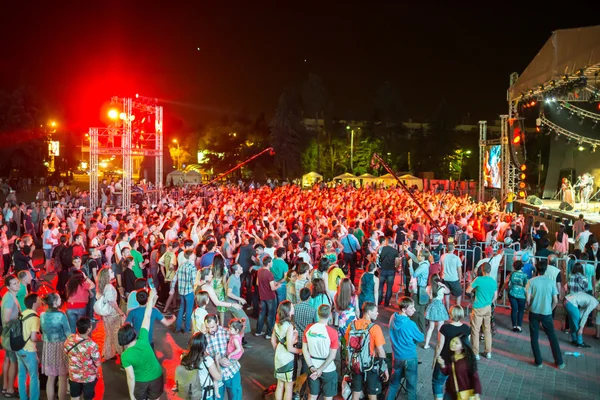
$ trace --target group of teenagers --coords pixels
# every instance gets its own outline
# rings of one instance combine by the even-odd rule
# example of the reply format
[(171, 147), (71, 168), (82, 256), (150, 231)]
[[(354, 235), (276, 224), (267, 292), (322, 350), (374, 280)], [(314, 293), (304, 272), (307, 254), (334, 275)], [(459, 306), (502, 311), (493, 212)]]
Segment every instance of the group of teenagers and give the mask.
[[(19, 270), (5, 286), (33, 297), (19, 309), (6, 305), (16, 317), (28, 310), (47, 309), (39, 319), (30, 318), (23, 324), (41, 335), (27, 345), (43, 341), (42, 373), (48, 376), (47, 395), (55, 396), (50, 382), (59, 381), (58, 398), (65, 398), (67, 376), (71, 398), (92, 398), (101, 360), (118, 359), (125, 372), (131, 399), (156, 399), (164, 393), (165, 375), (153, 349), (154, 322), (168, 326), (175, 323), (175, 331), (191, 335), (189, 346), (180, 361), (185, 370), (195, 372), (206, 398), (242, 399), (240, 360), (252, 329), (248, 314), (258, 318), (254, 335), (269, 339), (275, 351), (276, 398), (291, 398), (297, 388), (292, 383), (305, 373), (311, 398), (331, 398), (340, 391), (339, 381), (351, 381), (343, 387), (358, 399), (363, 391), (370, 399), (381, 397), (387, 385), (387, 398), (394, 399), (404, 377), (409, 398), (416, 398), (417, 367), (416, 344), (422, 342), (427, 349), (434, 330), (438, 329), (433, 386), (436, 397), (461, 398), (463, 390), (475, 397), (482, 392), (477, 374), (478, 344), (479, 330), (464, 328), (461, 300), (462, 262), (450, 244), (444, 255), (436, 253), (441, 241), (440, 226), (459, 242), (503, 228), (502, 235), (511, 236), (512, 220), (487, 218), (500, 213), (497, 202), (481, 203), (444, 193), (414, 193), (436, 221), (432, 224), (400, 189), (315, 188), (306, 191), (292, 185), (244, 191), (232, 186), (215, 187), (210, 198), (190, 193), (174, 202), (167, 196), (155, 207), (144, 203), (129, 210), (95, 209), (85, 224), (74, 232), (51, 212), (43, 218), (40, 233), (46, 269), (58, 273), (58, 295), (39, 296), (27, 293), (28, 280), (36, 278), (29, 267)], [(484, 325), (487, 357), (491, 356), (491, 311), (498, 292), (497, 273), (491, 256), (476, 263), (468, 292), (475, 292), (471, 320)], [(13, 384), (18, 364), (20, 398), (36, 398), (33, 362), (7, 351), (3, 390), (9, 396), (16, 394)], [(385, 338), (376, 322), (379, 306), (390, 306), (396, 273), (403, 276), (405, 297), (400, 298), (390, 321), (391, 361), (383, 349)], [(104, 326), (103, 357), (89, 334), (100, 318)], [(357, 356), (365, 330), (373, 365)], [(32, 261), (35, 244), (20, 240), (20, 253)], [(483, 278), (495, 275), (496, 294), (490, 294), (492, 283)], [(457, 306), (443, 301), (451, 295), (457, 298)], [(340, 350), (340, 375), (334, 360)], [(5, 296), (2, 303), (2, 317), (5, 321)], [(181, 380), (190, 381), (180, 369)], [(25, 379), (30, 374), (29, 392)]]

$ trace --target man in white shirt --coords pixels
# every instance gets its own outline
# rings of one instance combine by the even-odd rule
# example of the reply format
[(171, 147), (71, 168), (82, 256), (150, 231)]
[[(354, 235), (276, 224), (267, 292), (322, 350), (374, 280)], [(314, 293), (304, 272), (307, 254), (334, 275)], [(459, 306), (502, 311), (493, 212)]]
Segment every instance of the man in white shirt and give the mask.
[(584, 230), (577, 235), (575, 244), (577, 249), (578, 247), (582, 252), (585, 251), (585, 246), (587, 243), (592, 233), (589, 231), (590, 227), (590, 223), (586, 223), (584, 226)]
[(450, 309), (450, 294), (456, 297), (458, 306), (461, 304), (462, 294), (461, 280), (462, 274), (462, 263), (459, 257), (454, 252), (455, 248), (453, 244), (448, 244), (447, 251), (441, 258), (441, 262), (443, 270), (442, 276), (448, 287), (451, 293), (445, 295), (445, 300), (447, 309)]

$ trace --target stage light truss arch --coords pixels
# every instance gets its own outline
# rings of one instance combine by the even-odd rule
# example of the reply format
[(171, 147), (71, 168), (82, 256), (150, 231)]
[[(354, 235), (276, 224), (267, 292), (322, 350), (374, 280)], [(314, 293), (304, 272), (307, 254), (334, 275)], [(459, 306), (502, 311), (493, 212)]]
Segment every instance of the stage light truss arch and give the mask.
[(563, 107), (561, 108), (564, 109), (571, 111), (575, 114), (581, 117), (584, 117), (592, 119), (596, 121), (600, 121), (600, 114), (595, 113), (581, 108), (569, 102), (565, 101), (560, 101), (559, 107)]
[[(161, 190), (163, 186), (163, 107), (156, 104), (157, 100), (141, 97), (136, 95), (136, 99), (111, 97), (111, 105), (120, 108), (120, 118), (107, 127), (95, 127), (89, 129), (90, 147), (90, 208), (94, 209), (100, 205), (101, 197), (99, 191), (99, 155), (122, 156), (122, 187), (121, 202), (114, 205), (128, 211), (131, 205), (133, 178), (133, 159), (138, 156), (155, 157), (155, 168), (154, 185), (156, 189)], [(153, 117), (154, 125), (151, 131), (142, 130), (145, 117)], [(144, 119), (139, 122), (135, 122), (135, 115), (138, 111), (144, 114)], [(134, 136), (134, 124), (136, 128)]]
[(546, 128), (550, 129), (560, 135), (564, 135), (566, 137), (574, 140), (581, 144), (586, 144), (594, 146), (600, 145), (600, 140), (592, 139), (584, 137), (580, 135), (576, 134), (561, 127), (544, 116), (541, 116), (541, 122)]

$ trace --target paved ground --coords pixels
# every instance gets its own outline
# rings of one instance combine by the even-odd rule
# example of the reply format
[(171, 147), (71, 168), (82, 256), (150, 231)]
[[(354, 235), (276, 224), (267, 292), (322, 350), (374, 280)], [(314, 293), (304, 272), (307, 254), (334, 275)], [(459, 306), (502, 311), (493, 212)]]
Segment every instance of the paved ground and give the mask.
[[(570, 336), (559, 331), (558, 335), (562, 351), (580, 351), (585, 356), (577, 358), (565, 355), (566, 369), (561, 371), (555, 368), (548, 343), (543, 334), (540, 341), (541, 348), (544, 359), (544, 367), (540, 369), (533, 367), (527, 323), (525, 323), (524, 332), (520, 334), (514, 333), (510, 330), (509, 310), (498, 307), (497, 312), (498, 335), (493, 339), (493, 356), (491, 360), (483, 359), (479, 362), (479, 371), (483, 388), (483, 398), (488, 399), (591, 399), (600, 398), (600, 342), (591, 337), (593, 331), (586, 329), (584, 336), (586, 341), (593, 346), (589, 349), (578, 350), (569, 344)], [(246, 350), (242, 360), (242, 380), (244, 399), (257, 400), (262, 399), (262, 390), (274, 383), (273, 374), (273, 351), (269, 341), (251, 336), (247, 339), (253, 347)], [(182, 351), (186, 348), (189, 335), (182, 335), (157, 324), (155, 335), (157, 355), (166, 372), (167, 392), (162, 398), (176, 398), (169, 389), (173, 386), (174, 371)], [(96, 399), (127, 399), (127, 391), (125, 375), (114, 361), (104, 362), (102, 369), (103, 379), (98, 383)], [(419, 368), (418, 399), (432, 399), (431, 380), (433, 348), (427, 349), (418, 348), (418, 356), (422, 363)], [(389, 338), (387, 325), (391, 314), (397, 309), (393, 306), (381, 309), (378, 323), (382, 326), (386, 339)], [(103, 326), (99, 323), (93, 335), (94, 339), (102, 346)], [(0, 361), (4, 360), (4, 352), (1, 352)], [(388, 343), (385, 351), (392, 351)], [(555, 326), (559, 328), (559, 321), (555, 321)]]

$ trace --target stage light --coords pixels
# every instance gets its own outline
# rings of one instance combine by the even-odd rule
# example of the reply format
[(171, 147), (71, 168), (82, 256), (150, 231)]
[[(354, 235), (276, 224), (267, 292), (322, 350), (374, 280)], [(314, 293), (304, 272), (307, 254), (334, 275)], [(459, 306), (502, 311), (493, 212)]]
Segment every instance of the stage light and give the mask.
[(526, 171), (527, 168), (526, 164), (522, 164), (520, 167), (521, 172), (522, 171)]
[(560, 134), (558, 134), (555, 136), (555, 140), (558, 141), (560, 138)]
[(581, 151), (585, 150), (584, 146), (580, 145), (578, 147), (579, 152), (580, 151)]
[(524, 181), (520, 181), (518, 185), (520, 189), (524, 189), (526, 187), (526, 183)]
[(135, 95), (136, 99), (139, 98), (139, 94), (137, 94)]
[(574, 113), (571, 111), (568, 116), (567, 119), (570, 119), (568, 120), (572, 119)]
[(583, 118), (579, 121), (579, 125), (583, 125), (584, 121), (584, 118)]
[(566, 82), (570, 81), (569, 80), (569, 76), (565, 74), (565, 75), (562, 76), (562, 80)]
[(521, 140), (521, 139), (520, 135), (516, 135), (515, 137), (514, 135), (513, 142), (515, 144), (519, 144)]
[(536, 129), (537, 132), (540, 132), (541, 130), (540, 126), (537, 126)]
[(122, 120), (125, 120), (126, 118), (126, 113), (123, 112), (119, 114), (119, 118)]
[(519, 197), (521, 198), (525, 198), (526, 196), (526, 194), (524, 190), (520, 190), (518, 193)]
[(598, 122), (596, 121), (594, 121), (593, 125), (592, 123), (592, 128), (595, 129), (597, 125)]
[(110, 109), (108, 112), (108, 117), (113, 120), (117, 119), (117, 118), (119, 115), (118, 111), (115, 109)]
[(594, 153), (596, 152), (596, 147), (598, 146), (594, 145), (591, 147), (591, 152)]
[(536, 102), (535, 101), (531, 101), (530, 104), (530, 106), (535, 106)]
[(519, 174), (519, 179), (521, 180), (525, 180), (526, 178), (526, 174), (522, 172), (522, 173)]
[(584, 69), (580, 69), (575, 73), (579, 76), (582, 77), (584, 74)]

